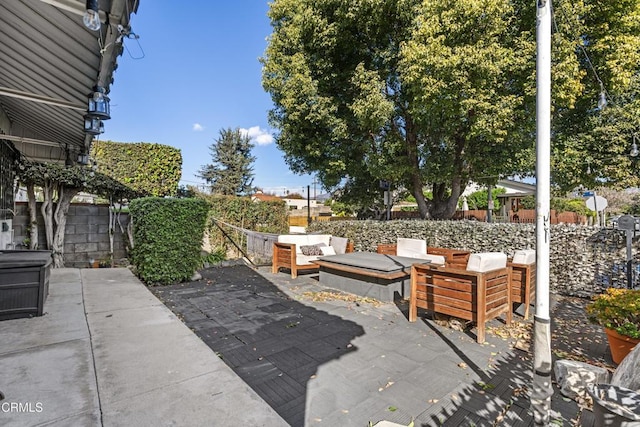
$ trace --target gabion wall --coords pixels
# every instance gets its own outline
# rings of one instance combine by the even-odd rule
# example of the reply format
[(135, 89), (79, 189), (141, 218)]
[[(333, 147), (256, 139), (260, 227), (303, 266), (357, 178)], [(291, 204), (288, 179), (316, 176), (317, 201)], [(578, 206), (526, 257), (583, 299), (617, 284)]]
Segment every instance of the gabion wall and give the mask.
[[(347, 221), (315, 222), (308, 228), (308, 232), (321, 232), (350, 238), (354, 243), (356, 251), (376, 252), (377, 243), (394, 243), (398, 237), (426, 239), (427, 245), (469, 250), (473, 252), (502, 251), (511, 257), (516, 250), (535, 248), (536, 236), (534, 224), (488, 223), (468, 221), (437, 221), (399, 220), (397, 221)], [(572, 296), (588, 297), (596, 293), (600, 293), (607, 287), (627, 287), (626, 264), (626, 239), (624, 233), (610, 229), (603, 229), (597, 226), (562, 225), (551, 225), (550, 262), (550, 288), (552, 292)], [(635, 238), (633, 244), (633, 253), (635, 257), (635, 283), (638, 284), (638, 271), (640, 238)]]

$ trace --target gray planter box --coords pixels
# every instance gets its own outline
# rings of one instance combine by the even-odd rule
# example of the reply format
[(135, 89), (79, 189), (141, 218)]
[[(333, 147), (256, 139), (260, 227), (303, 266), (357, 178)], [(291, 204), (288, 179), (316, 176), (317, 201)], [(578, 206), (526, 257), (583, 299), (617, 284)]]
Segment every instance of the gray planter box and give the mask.
[(50, 251), (6, 250), (0, 252), (0, 320), (38, 316), (42, 316), (44, 304), (48, 294), (49, 277), (52, 264), (52, 257)]

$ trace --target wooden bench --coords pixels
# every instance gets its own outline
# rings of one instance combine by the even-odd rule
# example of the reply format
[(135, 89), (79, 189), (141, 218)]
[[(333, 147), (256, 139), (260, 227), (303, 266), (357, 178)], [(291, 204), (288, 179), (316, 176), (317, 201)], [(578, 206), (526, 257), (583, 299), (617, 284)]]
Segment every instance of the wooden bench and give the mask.
[(409, 321), (414, 323), (417, 318), (417, 309), (422, 308), (432, 312), (446, 314), (474, 322), (477, 326), (477, 343), (483, 343), (485, 339), (485, 326), (486, 322), (505, 313), (507, 325), (512, 322), (512, 310), (510, 286), (511, 268), (507, 267), (480, 273), (458, 268), (444, 267), (436, 267), (425, 264), (413, 264), (411, 275), (411, 283)]

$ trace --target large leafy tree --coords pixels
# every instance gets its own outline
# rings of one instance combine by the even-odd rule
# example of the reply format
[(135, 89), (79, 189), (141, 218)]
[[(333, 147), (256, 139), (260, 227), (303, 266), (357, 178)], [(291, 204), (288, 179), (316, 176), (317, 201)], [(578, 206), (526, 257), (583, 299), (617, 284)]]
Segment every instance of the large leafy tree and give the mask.
[[(415, 197), (423, 217), (448, 218), (454, 213), (458, 198), (470, 180), (492, 184), (501, 176), (532, 171), (535, 136), (535, 5), (523, 0), (362, 0), (357, 2), (342, 0), (274, 0), (269, 13), (274, 29), (264, 58), (263, 85), (271, 95), (275, 106), (270, 115), (271, 124), (279, 130), (276, 140), (294, 172), (316, 172), (325, 186), (334, 186), (347, 177), (344, 194), (362, 198), (375, 195), (379, 179), (385, 179), (408, 189)], [(585, 60), (579, 47), (590, 29), (609, 16), (596, 7), (563, 3), (556, 5), (569, 16), (580, 16), (580, 26), (556, 27), (553, 43), (553, 84), (554, 112), (573, 112), (579, 103), (595, 93), (594, 84), (586, 79)], [(569, 125), (585, 119), (584, 109), (562, 127), (559, 120), (553, 135), (572, 133)], [(431, 186), (433, 196), (430, 201), (423, 196), (425, 186)], [(605, 37), (602, 31), (593, 40)]]
[[(640, 2), (636, 0), (624, 0), (612, 2), (602, 0), (598, 1), (571, 2), (563, 1), (556, 15), (557, 32), (570, 33), (576, 36), (574, 43), (578, 60), (584, 72), (579, 83), (583, 88), (583, 95), (569, 108), (556, 108), (553, 126), (555, 133), (553, 143), (553, 180), (561, 192), (569, 191), (580, 185), (591, 188), (602, 186), (620, 188), (640, 185), (640, 172), (638, 160), (629, 155), (634, 137), (640, 130)], [(596, 104), (600, 92), (605, 94), (608, 102), (605, 108), (598, 108)]]
[(251, 155), (253, 145), (249, 136), (237, 128), (233, 130), (229, 128), (220, 131), (220, 137), (210, 147), (212, 159), (212, 164), (208, 164), (201, 167), (198, 176), (206, 180), (211, 186), (211, 193), (222, 195), (240, 195), (249, 193), (252, 189), (253, 175), (253, 164), (255, 157)]

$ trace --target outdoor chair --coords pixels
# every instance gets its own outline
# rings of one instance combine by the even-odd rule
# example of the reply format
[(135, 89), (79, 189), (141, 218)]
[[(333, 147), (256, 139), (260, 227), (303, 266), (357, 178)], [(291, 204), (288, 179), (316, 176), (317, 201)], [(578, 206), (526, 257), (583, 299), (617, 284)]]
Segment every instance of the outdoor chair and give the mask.
[(508, 266), (512, 268), (511, 283), (510, 287), (512, 303), (520, 303), (524, 304), (524, 320), (528, 319), (531, 304), (535, 299), (536, 271), (536, 251), (532, 249), (526, 250), (519, 250), (514, 253), (514, 257), (508, 260)]
[(477, 323), (477, 343), (483, 343), (485, 339), (485, 326), (486, 322), (505, 313), (507, 325), (512, 322), (512, 309), (510, 288), (511, 268), (507, 266), (507, 256), (500, 252), (470, 254), (466, 268), (450, 267), (439, 267), (426, 264), (414, 264), (412, 267), (409, 318), (409, 322), (415, 322), (417, 318), (417, 309), (421, 308), (436, 313), (441, 313)]
[(445, 248), (437, 247), (428, 247), (425, 240), (405, 238), (398, 238), (396, 244), (379, 244), (377, 247), (377, 253), (417, 258), (431, 261), (432, 264), (452, 266), (457, 266), (463, 268), (466, 266), (470, 253), (469, 251)]

